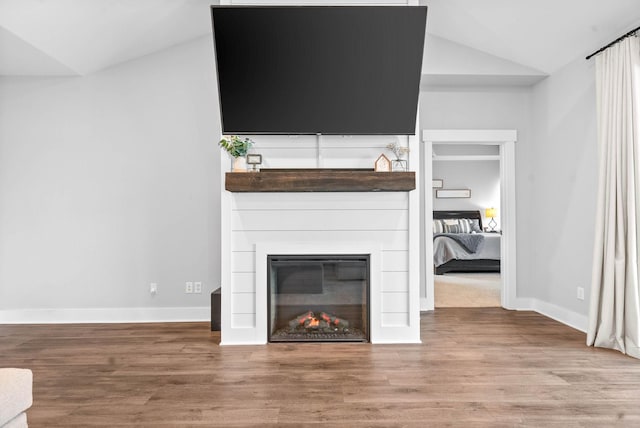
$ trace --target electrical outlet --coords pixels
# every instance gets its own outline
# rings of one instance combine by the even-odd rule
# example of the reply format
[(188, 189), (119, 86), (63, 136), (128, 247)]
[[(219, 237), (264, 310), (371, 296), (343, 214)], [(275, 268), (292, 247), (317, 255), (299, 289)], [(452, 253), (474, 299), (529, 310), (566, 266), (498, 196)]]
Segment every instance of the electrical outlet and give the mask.
[(584, 300), (584, 288), (582, 287), (577, 287), (577, 299), (582, 300)]
[(185, 285), (185, 293), (189, 294), (193, 293), (193, 282), (186, 282)]
[(158, 289), (157, 283), (150, 283), (150, 285), (149, 292), (154, 295), (157, 293)]
[(200, 294), (201, 292), (202, 294), (202, 282), (194, 282), (194, 293)]

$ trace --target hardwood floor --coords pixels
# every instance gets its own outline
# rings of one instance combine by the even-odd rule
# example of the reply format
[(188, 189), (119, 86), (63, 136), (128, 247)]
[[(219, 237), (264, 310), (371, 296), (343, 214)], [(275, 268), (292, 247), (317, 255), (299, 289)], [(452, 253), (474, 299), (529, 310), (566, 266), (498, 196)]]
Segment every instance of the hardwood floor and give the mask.
[(53, 325), (0, 325), (0, 367), (26, 367), (34, 371), (34, 406), (28, 411), (29, 427), (118, 426), (232, 426), (423, 427), (427, 426), (496, 427), (583, 427), (640, 426), (640, 362), (613, 351), (586, 347), (584, 334), (535, 313), (506, 311), (498, 308), (446, 309), (421, 315), (423, 345), (317, 344), (273, 344), (266, 346), (218, 347), (219, 333), (209, 332), (209, 323)]

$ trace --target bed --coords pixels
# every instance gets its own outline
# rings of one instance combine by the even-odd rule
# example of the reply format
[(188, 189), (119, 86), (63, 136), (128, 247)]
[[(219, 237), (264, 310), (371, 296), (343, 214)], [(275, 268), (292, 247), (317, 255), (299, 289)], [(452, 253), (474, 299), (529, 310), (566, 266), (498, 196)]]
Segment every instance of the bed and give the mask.
[[(433, 211), (433, 220), (434, 237), (433, 241), (435, 273), (439, 275), (449, 272), (500, 272), (500, 243), (501, 237), (500, 233), (483, 233), (482, 218), (479, 211)], [(469, 252), (465, 245), (473, 250)]]

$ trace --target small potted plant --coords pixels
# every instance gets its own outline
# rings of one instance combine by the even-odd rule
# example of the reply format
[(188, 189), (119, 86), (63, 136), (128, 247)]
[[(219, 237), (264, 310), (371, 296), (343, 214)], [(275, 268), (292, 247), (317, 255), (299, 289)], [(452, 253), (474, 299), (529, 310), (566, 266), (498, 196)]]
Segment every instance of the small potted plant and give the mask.
[(229, 136), (223, 136), (218, 145), (228, 152), (230, 156), (234, 158), (233, 169), (234, 172), (239, 172), (246, 171), (246, 163), (244, 161), (249, 149), (253, 146), (254, 142), (248, 138), (242, 138), (236, 135)]

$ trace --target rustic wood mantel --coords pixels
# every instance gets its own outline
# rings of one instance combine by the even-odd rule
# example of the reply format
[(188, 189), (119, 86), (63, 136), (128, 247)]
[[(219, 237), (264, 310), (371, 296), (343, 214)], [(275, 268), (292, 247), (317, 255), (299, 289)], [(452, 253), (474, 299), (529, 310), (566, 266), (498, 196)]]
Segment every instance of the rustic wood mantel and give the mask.
[(232, 192), (377, 192), (391, 192), (410, 191), (415, 189), (415, 172), (378, 172), (368, 169), (264, 169), (259, 172), (234, 172), (226, 173), (225, 180), (225, 190)]

